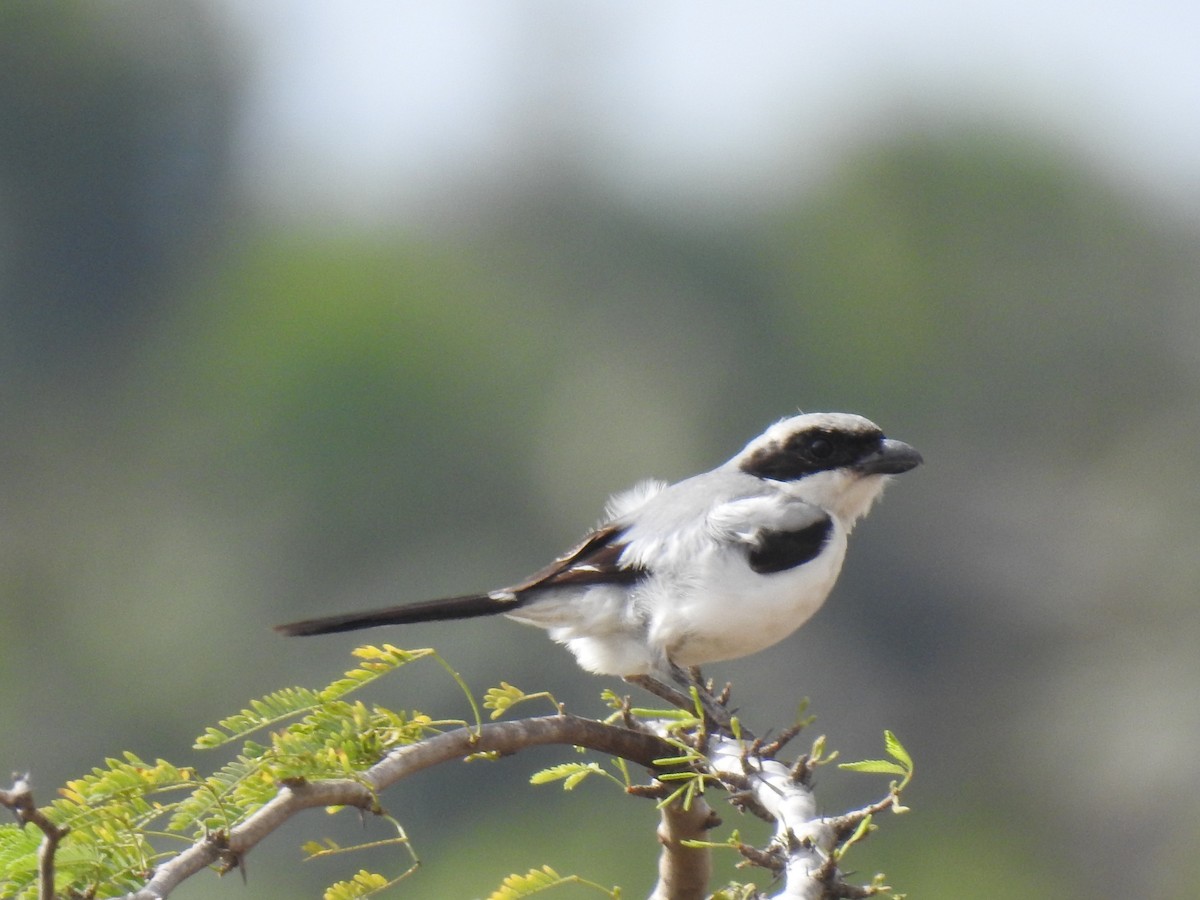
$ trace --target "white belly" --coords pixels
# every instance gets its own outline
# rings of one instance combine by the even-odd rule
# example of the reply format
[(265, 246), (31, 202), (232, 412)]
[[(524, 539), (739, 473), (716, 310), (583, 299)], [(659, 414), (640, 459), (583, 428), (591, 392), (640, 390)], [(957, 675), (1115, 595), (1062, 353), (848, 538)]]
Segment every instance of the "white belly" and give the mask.
[(653, 596), (649, 644), (663, 648), (670, 659), (681, 666), (699, 665), (753, 654), (788, 637), (821, 607), (837, 579), (845, 555), (846, 537), (838, 528), (830, 537), (830, 545), (818, 559), (790, 570), (764, 575), (753, 572), (742, 560), (731, 557), (724, 563), (711, 562), (704, 577), (682, 591), (662, 585), (662, 596)]
[(631, 590), (626, 586), (602, 586), (549, 592), (537, 601), (507, 615), (512, 619), (547, 629), (554, 640), (567, 645), (583, 668), (603, 675), (663, 674), (667, 660), (686, 667), (750, 655), (784, 639), (808, 620), (821, 606), (838, 577), (846, 549), (846, 531), (836, 522), (824, 553), (816, 559), (796, 568), (766, 575), (753, 572), (742, 554), (682, 554), (690, 562), (686, 571), (660, 573)]

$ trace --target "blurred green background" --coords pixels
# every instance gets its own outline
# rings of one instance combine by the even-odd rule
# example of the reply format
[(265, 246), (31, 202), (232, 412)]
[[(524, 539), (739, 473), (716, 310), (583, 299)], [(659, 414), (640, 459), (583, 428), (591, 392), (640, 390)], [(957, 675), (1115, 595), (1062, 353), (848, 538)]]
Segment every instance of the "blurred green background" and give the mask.
[[(531, 572), (593, 525), (607, 495), (649, 475), (673, 480), (720, 463), (771, 421), (801, 409), (858, 411), (922, 450), (928, 465), (900, 482), (860, 530), (835, 597), (807, 628), (768, 652), (711, 671), (731, 680), (754, 728), (786, 725), (804, 696), (844, 759), (878, 756), (883, 728), (893, 728), (918, 760), (910, 813), (853, 853), (854, 864), (923, 899), (1198, 895), (1199, 583), (1200, 181), (1193, 50), (1200, 14), (1182, 2), (1100, 12), (1065, 1), (990, 9), (946, 3), (817, 5), (455, 4), (211, 3), (68, 2), (0, 6), (0, 530), (0, 766), (33, 772), (40, 795), (123, 749), (209, 768), (223, 761), (188, 749), (204, 726), (279, 686), (326, 684), (349, 664), (356, 636), (284, 641), (269, 626), (292, 618), (488, 588)], [(506, 874), (545, 864), (642, 895), (653, 880), (653, 810), (590, 783), (571, 795), (523, 782), (563, 752), (548, 752), (427, 774), (390, 792), (385, 801), (414, 837), (423, 865), (395, 896), (480, 897)], [(598, 681), (534, 631), (491, 620), (371, 634), (368, 640), (438, 648), (479, 692), (502, 679), (553, 693), (579, 714), (600, 714)], [(362, 865), (399, 870), (398, 856), (297, 865), (301, 840), (360, 828), (312, 814), (253, 854), (248, 887), (202, 875), (176, 896), (307, 897)], [(375, 699), (451, 717), (467, 713), (451, 682), (433, 666), (388, 684)], [(830, 770), (817, 786), (829, 813), (874, 798), (880, 783)]]

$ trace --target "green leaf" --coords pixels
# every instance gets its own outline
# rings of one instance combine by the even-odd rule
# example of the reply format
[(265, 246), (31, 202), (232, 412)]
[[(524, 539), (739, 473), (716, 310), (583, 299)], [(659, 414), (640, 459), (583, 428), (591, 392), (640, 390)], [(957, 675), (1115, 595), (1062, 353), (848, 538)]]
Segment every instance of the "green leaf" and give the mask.
[(493, 710), (490, 718), (494, 720), (499, 718), (513, 707), (520, 703), (535, 699), (547, 699), (557, 710), (561, 711), (555, 698), (547, 691), (528, 694), (507, 682), (502, 682), (498, 687), (489, 688), (486, 692), (483, 704), (485, 708)]
[(909, 770), (894, 762), (876, 759), (878, 760), (866, 760), (839, 764), (837, 768), (846, 770), (867, 773), (894, 775), (903, 777), (909, 775)]
[(616, 888), (609, 890), (599, 885), (581, 878), (576, 875), (562, 876), (546, 864), (540, 869), (531, 869), (525, 875), (513, 874), (505, 878), (501, 887), (488, 896), (488, 900), (518, 900), (546, 890), (568, 884), (579, 884), (589, 887), (614, 900), (619, 900), (620, 892)]
[(321, 699), (320, 692), (304, 688), (297, 687), (282, 689), (250, 702), (249, 708), (221, 720), (216, 728), (210, 726), (194, 743), (194, 749), (212, 749), (244, 737), (258, 730), (272, 726), (283, 720), (309, 711), (318, 705)]
[(363, 661), (358, 668), (347, 671), (342, 679), (334, 682), (320, 692), (320, 699), (324, 701), (339, 699), (351, 692), (408, 663), (430, 657), (438, 657), (433, 649), (403, 650), (387, 643), (381, 647), (366, 645), (355, 648), (353, 654)]
[(530, 778), (530, 784), (544, 784), (559, 780), (563, 781), (563, 790), (572, 790), (581, 782), (590, 775), (601, 775), (610, 779), (615, 780), (612, 775), (605, 771), (595, 762), (587, 763), (566, 763), (553, 766), (535, 773)]
[(525, 875), (511, 874), (504, 879), (501, 887), (489, 895), (488, 900), (517, 900), (568, 882), (549, 866), (545, 865), (540, 869), (531, 869)]
[(175, 805), (166, 829), (173, 832), (223, 828), (228, 829), (270, 800), (278, 791), (273, 779), (264, 775), (261, 761), (239, 756), (200, 782), (191, 795)]
[(758, 886), (754, 884), (741, 884), (731, 883), (724, 888), (717, 891), (711, 896), (711, 900), (753, 900), (762, 896)]
[(324, 900), (358, 900), (375, 894), (387, 888), (394, 882), (378, 874), (361, 870), (350, 880), (336, 883), (327, 888), (324, 894)]
[(835, 851), (835, 856), (838, 860), (842, 859), (851, 846), (861, 840), (868, 834), (876, 828), (872, 823), (873, 816), (869, 814), (861, 819), (853, 832)]
[(524, 691), (506, 682), (501, 682), (500, 686), (490, 688), (486, 691), (483, 703), (484, 708), (492, 710), (491, 719), (495, 720), (505, 713), (509, 708), (527, 698)]
[(913, 771), (913, 762), (910, 755), (900, 742), (890, 730), (885, 730), (884, 735), (886, 752), (904, 766), (906, 773)]

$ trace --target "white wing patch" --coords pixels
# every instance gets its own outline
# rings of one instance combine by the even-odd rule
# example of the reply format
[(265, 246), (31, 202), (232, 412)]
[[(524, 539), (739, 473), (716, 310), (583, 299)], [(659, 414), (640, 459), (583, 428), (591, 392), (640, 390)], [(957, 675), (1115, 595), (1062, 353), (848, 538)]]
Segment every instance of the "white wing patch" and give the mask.
[(784, 499), (777, 495), (740, 498), (717, 505), (708, 513), (705, 523), (708, 530), (715, 537), (724, 541), (754, 544), (763, 527), (773, 527), (785, 518), (788, 508)]

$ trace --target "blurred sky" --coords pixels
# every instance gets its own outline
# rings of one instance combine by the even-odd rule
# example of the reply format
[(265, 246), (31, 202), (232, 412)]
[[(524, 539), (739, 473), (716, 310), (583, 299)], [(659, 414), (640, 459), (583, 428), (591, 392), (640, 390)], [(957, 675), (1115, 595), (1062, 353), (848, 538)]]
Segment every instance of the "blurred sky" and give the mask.
[(914, 119), (946, 113), (963, 122), (1011, 119), (1172, 200), (1192, 205), (1200, 183), (1200, 5), (1182, 1), (1093, 3), (1060, 0), (864, 2), (527, 2), (286, 2), (222, 3), (253, 51), (242, 138), (244, 174), (263, 202), (277, 208), (357, 219), (434, 216), (450, 186), (500, 176), (540, 143), (575, 149), (616, 190), (681, 204), (752, 202), (773, 190), (773, 181), (830, 165), (847, 144)]

